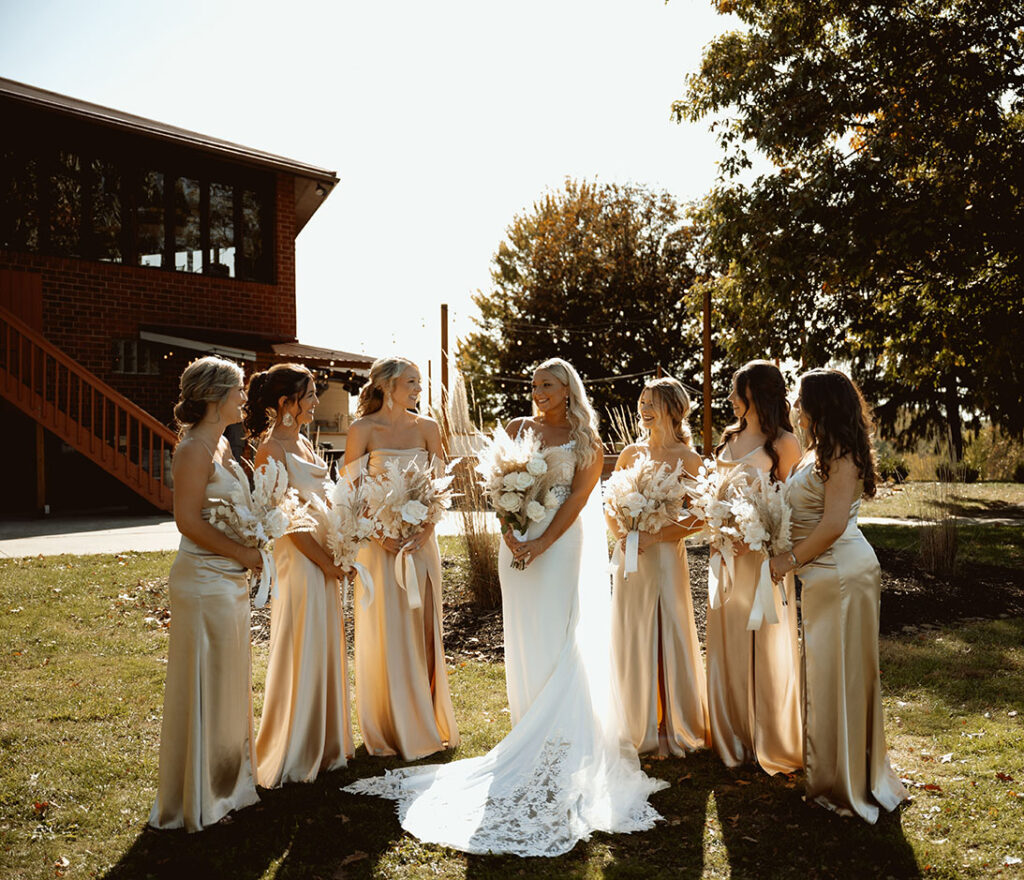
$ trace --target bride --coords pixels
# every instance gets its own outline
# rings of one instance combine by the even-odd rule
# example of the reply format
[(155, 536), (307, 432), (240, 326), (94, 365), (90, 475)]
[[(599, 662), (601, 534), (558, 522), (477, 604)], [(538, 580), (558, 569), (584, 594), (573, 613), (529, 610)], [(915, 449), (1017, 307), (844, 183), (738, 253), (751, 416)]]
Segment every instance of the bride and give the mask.
[(396, 799), (402, 827), (420, 839), (472, 853), (503, 853), (524, 856), (559, 856), (595, 831), (630, 832), (651, 828), (660, 817), (646, 799), (668, 783), (645, 776), (624, 727), (610, 659), (610, 588), (606, 539), (598, 487), (603, 462), (594, 413), (576, 369), (557, 357), (539, 365), (532, 378), (534, 417), (510, 421), (508, 431), (513, 436), (531, 428), (541, 439), (548, 465), (561, 473), (554, 491), (560, 503), (530, 527), (523, 542), (506, 533), (499, 557), (504, 619), (507, 685), (513, 728), (508, 736), (486, 755), (449, 764), (400, 769), (347, 786), (346, 791)]

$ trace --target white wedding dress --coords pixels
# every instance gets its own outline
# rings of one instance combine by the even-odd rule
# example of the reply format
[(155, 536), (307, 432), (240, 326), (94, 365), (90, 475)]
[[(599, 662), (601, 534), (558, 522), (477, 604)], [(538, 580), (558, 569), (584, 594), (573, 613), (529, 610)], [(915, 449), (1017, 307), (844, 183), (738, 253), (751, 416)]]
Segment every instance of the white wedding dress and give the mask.
[[(513, 728), (507, 737), (484, 756), (441, 765), (405, 768), (354, 783), (343, 790), (396, 799), (401, 826), (419, 839), (472, 853), (498, 853), (525, 856), (556, 856), (567, 852), (593, 831), (628, 832), (650, 829), (661, 817), (646, 799), (669, 783), (645, 776), (623, 724), (623, 715), (614, 689), (610, 651), (611, 594), (605, 533), (599, 490), (593, 491), (583, 513), (555, 543), (522, 572), (511, 567), (512, 556), (502, 542), (499, 561), (503, 600), (507, 683)], [(554, 491), (562, 503), (568, 496), (574, 470), (571, 446), (545, 450), (550, 467), (560, 467), (564, 473)], [(527, 537), (531, 540), (544, 532), (556, 510), (550, 510), (543, 521), (531, 525)]]

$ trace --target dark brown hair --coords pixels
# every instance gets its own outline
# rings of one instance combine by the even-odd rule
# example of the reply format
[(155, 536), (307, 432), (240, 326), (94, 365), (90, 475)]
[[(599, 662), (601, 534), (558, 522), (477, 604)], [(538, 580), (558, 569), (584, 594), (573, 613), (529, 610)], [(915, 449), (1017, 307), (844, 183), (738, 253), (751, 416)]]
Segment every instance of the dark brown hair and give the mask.
[(241, 368), (233, 362), (217, 356), (205, 356), (191, 362), (184, 370), (179, 381), (180, 395), (173, 411), (180, 437), (188, 429), (203, 419), (207, 411), (208, 404), (221, 402), (232, 389), (241, 386), (244, 381), (244, 374)]
[[(778, 481), (779, 456), (774, 447), (775, 443), (785, 431), (792, 432), (793, 428), (790, 418), (790, 407), (786, 395), (786, 384), (781, 371), (772, 363), (762, 360), (756, 360), (747, 363), (733, 374), (733, 388), (748, 407), (754, 409), (766, 438), (763, 445), (772, 463), (769, 476), (773, 483)], [(744, 415), (739, 420), (725, 429), (720, 443), (715, 449), (716, 456), (724, 449), (730, 437), (740, 433), (748, 426)]]
[(799, 387), (799, 404), (809, 422), (808, 448), (814, 450), (816, 459), (815, 469), (823, 481), (828, 479), (831, 465), (834, 460), (849, 454), (858, 469), (858, 473), (864, 484), (864, 497), (870, 498), (875, 495), (877, 481), (872, 441), (874, 422), (872, 414), (857, 385), (842, 372), (830, 369), (815, 369), (801, 376)]
[(271, 425), (277, 414), (279, 399), (283, 396), (296, 401), (306, 392), (309, 383), (314, 381), (312, 374), (304, 365), (292, 363), (275, 364), (267, 370), (256, 373), (250, 377), (247, 389), (247, 401), (245, 405), (243, 423), (251, 443), (257, 443), (260, 437)]

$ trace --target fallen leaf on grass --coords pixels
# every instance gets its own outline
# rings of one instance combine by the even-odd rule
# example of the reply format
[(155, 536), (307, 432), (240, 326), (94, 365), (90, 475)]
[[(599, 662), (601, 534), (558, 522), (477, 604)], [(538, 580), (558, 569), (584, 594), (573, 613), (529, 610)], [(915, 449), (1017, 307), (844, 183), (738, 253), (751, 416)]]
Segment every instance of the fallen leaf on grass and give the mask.
[(944, 764), (952, 762), (953, 754), (952, 752), (940, 756), (940, 762)]
[(1004, 861), (1004, 866), (1010, 866), (1020, 864), (1022, 863), (1022, 859), (1018, 857), (1011, 856), (1007, 856)]
[(1014, 778), (1010, 775), (1002, 772), (998, 770), (995, 775), (999, 781), (1008, 782), (1013, 782)]

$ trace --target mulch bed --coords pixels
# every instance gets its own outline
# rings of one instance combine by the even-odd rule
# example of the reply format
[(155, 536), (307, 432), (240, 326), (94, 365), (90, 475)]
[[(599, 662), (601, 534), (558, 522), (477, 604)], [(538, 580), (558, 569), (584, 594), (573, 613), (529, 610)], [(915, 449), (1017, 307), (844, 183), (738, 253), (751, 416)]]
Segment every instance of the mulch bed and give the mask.
[[(882, 569), (882, 592), (880, 630), (883, 635), (906, 633), (958, 621), (1024, 616), (1024, 571), (976, 564), (959, 573), (953, 581), (944, 581), (923, 570), (913, 553), (878, 548), (877, 553)], [(503, 656), (503, 636), (500, 610), (480, 611), (468, 600), (449, 602), (444, 611), (445, 645), (447, 654), (499, 662)], [(704, 641), (706, 617), (708, 548), (699, 546), (688, 549), (695, 619), (700, 641)]]
[[(880, 630), (883, 635), (906, 633), (959, 621), (1024, 616), (1024, 571), (989, 565), (973, 565), (963, 570), (951, 581), (940, 579), (923, 570), (912, 552), (883, 549), (876, 549), (882, 568), (882, 592)], [(500, 662), (503, 658), (503, 629), (500, 609), (479, 610), (462, 589), (446, 590), (444, 613), (445, 649), (450, 656)], [(708, 549), (699, 546), (688, 549), (695, 618), (699, 637), (704, 643)], [(252, 611), (253, 643), (269, 640), (269, 607)], [(352, 616), (350, 607), (345, 614), (349, 650), (353, 643)], [(445, 560), (446, 587), (452, 587), (453, 567)]]

